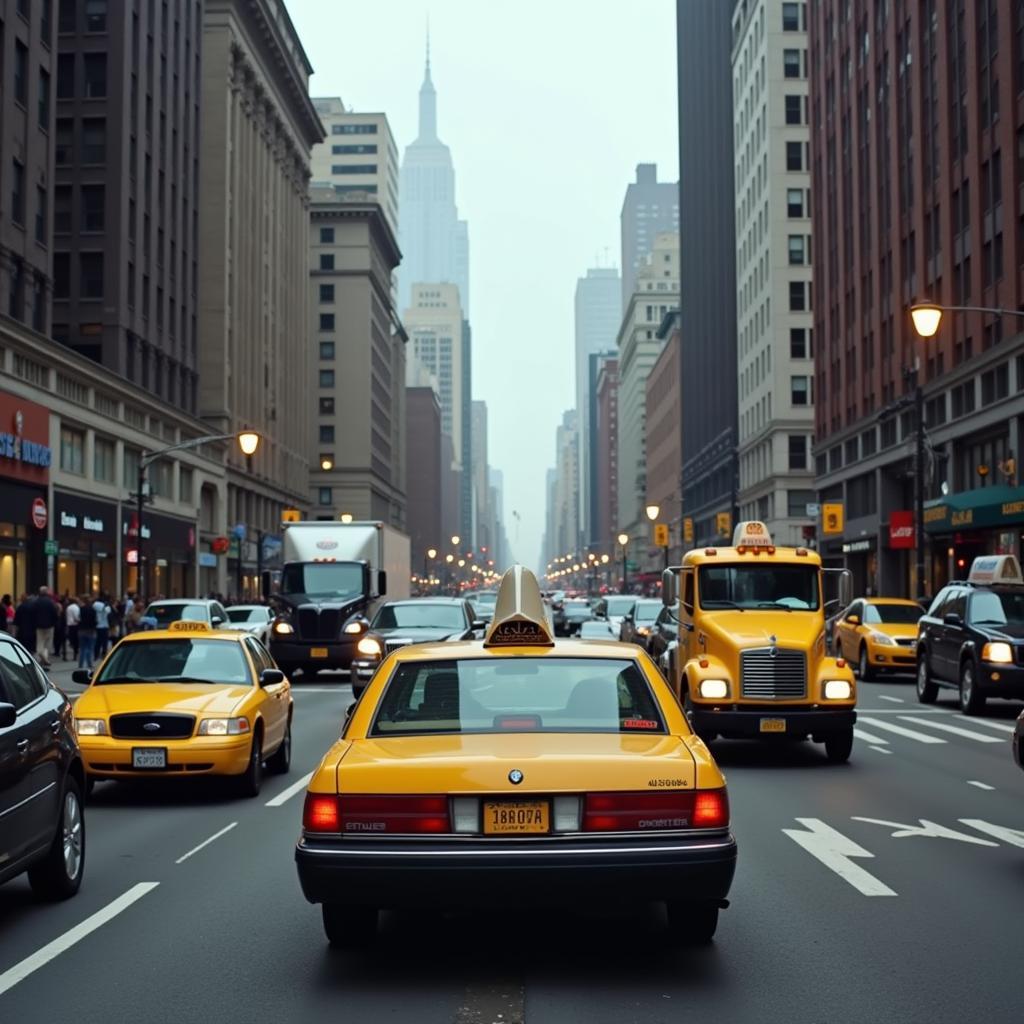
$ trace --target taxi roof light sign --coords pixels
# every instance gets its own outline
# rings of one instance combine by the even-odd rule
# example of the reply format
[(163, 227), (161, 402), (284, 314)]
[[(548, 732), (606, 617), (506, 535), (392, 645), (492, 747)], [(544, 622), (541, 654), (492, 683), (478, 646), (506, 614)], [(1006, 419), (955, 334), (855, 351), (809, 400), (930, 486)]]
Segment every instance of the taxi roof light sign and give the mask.
[(169, 624), (167, 628), (169, 632), (194, 633), (205, 633), (212, 632), (211, 627), (205, 622), (193, 620), (178, 620)]
[(744, 521), (737, 524), (733, 537), (733, 547), (758, 548), (773, 547), (773, 542), (771, 536), (765, 524), (759, 521)]
[(974, 559), (968, 578), (968, 582), (979, 584), (1006, 583), (1015, 584), (1024, 584), (1020, 563), (1014, 555), (1002, 555), (1000, 556), (981, 556)]
[(554, 642), (547, 623), (547, 616), (536, 577), (527, 569), (519, 564), (506, 571), (499, 586), (492, 622), (484, 642), (484, 647), (521, 646), (539, 646), (554, 647)]

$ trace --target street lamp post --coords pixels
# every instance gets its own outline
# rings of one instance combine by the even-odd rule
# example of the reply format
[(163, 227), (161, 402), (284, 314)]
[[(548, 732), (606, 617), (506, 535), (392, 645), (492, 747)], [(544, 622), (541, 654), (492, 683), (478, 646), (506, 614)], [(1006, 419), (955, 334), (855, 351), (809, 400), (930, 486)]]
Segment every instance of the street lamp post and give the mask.
[[(657, 521), (661, 510), (657, 503), (651, 503), (646, 506), (645, 510), (648, 520), (657, 525)], [(664, 569), (667, 569), (669, 564), (669, 547), (667, 544), (663, 546)]]
[(628, 534), (624, 533), (620, 533), (617, 538), (618, 542), (622, 549), (622, 584), (623, 592), (627, 592), (627, 547), (629, 540)]

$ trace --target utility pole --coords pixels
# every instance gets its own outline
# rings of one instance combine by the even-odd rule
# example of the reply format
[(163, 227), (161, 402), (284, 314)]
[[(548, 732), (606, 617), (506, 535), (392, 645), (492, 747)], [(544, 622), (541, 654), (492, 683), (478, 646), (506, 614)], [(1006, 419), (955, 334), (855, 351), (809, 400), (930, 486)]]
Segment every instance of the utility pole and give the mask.
[(915, 541), (917, 598), (926, 596), (926, 572), (924, 526), (925, 456), (925, 431), (923, 391), (920, 380), (920, 361), (919, 356), (916, 360), (912, 373), (914, 389), (914, 403), (916, 423), (915, 470)]

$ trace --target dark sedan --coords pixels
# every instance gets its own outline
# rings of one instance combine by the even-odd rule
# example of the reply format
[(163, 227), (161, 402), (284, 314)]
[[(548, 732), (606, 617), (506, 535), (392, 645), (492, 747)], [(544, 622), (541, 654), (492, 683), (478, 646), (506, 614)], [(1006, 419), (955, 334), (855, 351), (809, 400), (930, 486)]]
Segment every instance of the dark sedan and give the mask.
[(638, 599), (632, 610), (624, 618), (620, 627), (620, 639), (624, 642), (634, 643), (647, 649), (649, 639), (660, 614), (665, 607), (659, 597), (655, 599)]
[(46, 899), (66, 899), (78, 891), (84, 871), (85, 829), (83, 808), (84, 772), (74, 728), (70, 700), (52, 684), (21, 644), (0, 632), (0, 884), (26, 871), (34, 893)]
[(589, 601), (585, 599), (567, 599), (564, 603), (564, 618), (561, 627), (556, 629), (557, 635), (572, 636), (578, 634), (583, 623), (589, 621), (594, 617), (593, 610)]
[(395, 649), (417, 643), (472, 639), (486, 624), (476, 616), (471, 603), (459, 598), (432, 597), (390, 602), (381, 605), (373, 619), (366, 634), (357, 645), (357, 655), (351, 665), (351, 678), (354, 696), (359, 696), (382, 660)]

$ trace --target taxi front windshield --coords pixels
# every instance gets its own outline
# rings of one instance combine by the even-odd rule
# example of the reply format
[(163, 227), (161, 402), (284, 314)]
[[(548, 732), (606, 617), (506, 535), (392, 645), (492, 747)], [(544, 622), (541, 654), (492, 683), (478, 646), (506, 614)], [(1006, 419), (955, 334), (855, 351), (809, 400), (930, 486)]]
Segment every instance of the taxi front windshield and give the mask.
[(881, 604), (869, 604), (865, 607), (864, 618), (865, 624), (875, 624), (879, 623), (892, 624), (916, 624), (922, 616), (922, 610), (919, 606), (913, 605)]
[(1024, 590), (1019, 592), (999, 591), (979, 591), (973, 594), (970, 603), (969, 622), (990, 625), (1024, 625)]
[(380, 608), (371, 625), (372, 629), (413, 628), (434, 628), (456, 630), (467, 628), (462, 606), (423, 602), (387, 605)]
[(182, 620), (206, 622), (210, 621), (208, 607), (204, 604), (165, 603), (165, 604), (154, 603), (147, 608), (146, 616), (155, 618), (158, 628), (164, 628), (173, 622)]
[(818, 610), (820, 600), (817, 569), (810, 566), (779, 564), (703, 565), (699, 571), (699, 601), (702, 608), (708, 610), (735, 608), (744, 609), (785, 609), (791, 611)]
[(394, 673), (381, 700), (371, 732), (375, 736), (446, 733), (554, 732), (595, 733), (665, 733), (664, 721), (650, 687), (636, 664), (629, 660), (547, 658), (477, 659), (403, 663)]
[(232, 641), (184, 637), (171, 639), (129, 641), (120, 643), (114, 650), (95, 681), (95, 685), (162, 682), (208, 683), (215, 685), (250, 685), (252, 681), (249, 669), (239, 644)]

